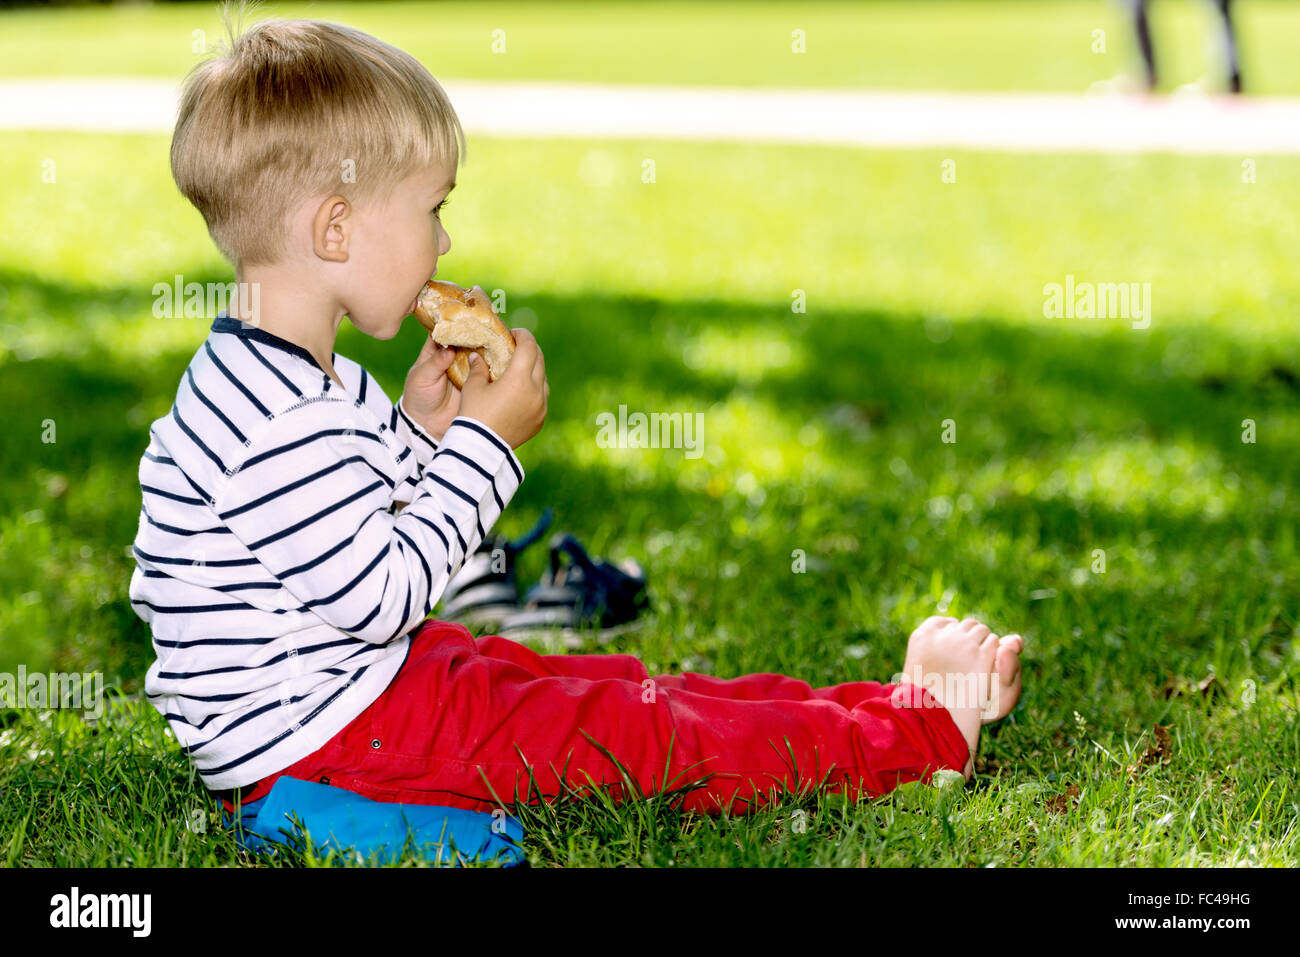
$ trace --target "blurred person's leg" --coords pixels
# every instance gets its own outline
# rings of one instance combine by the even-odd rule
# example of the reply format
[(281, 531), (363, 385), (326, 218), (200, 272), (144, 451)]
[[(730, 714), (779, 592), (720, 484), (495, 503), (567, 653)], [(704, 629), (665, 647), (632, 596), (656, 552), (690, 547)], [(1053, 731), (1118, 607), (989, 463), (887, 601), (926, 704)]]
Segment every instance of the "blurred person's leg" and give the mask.
[(1233, 93), (1240, 93), (1242, 89), (1239, 58), (1231, 11), (1231, 0), (1213, 0), (1220, 16), (1221, 39), (1229, 90)]
[(1157, 76), (1153, 45), (1150, 31), (1148, 13), (1148, 0), (1128, 0), (1133, 20), (1138, 46), (1142, 57), (1145, 71), (1145, 81), (1148, 91), (1154, 90), (1157, 82)]

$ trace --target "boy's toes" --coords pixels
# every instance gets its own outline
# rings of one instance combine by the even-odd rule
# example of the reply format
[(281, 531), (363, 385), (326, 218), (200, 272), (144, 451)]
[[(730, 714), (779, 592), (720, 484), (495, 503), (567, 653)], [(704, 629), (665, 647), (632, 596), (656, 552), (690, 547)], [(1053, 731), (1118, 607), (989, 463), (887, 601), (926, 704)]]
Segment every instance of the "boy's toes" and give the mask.
[(1001, 684), (1004, 688), (1008, 688), (1019, 682), (1021, 669), (1020, 653), (1023, 649), (1023, 639), (1018, 635), (1001, 636), (998, 647), (996, 662)]
[(956, 622), (956, 618), (937, 616), (931, 616), (926, 619), (915, 629), (914, 634), (919, 633), (926, 633), (936, 631)]
[(1019, 654), (1023, 647), (1023, 639), (1018, 635), (1007, 635), (999, 640), (996, 657), (997, 687), (996, 707), (990, 709), (981, 723), (987, 724), (1005, 717), (1015, 705), (1021, 691), (1021, 665)]

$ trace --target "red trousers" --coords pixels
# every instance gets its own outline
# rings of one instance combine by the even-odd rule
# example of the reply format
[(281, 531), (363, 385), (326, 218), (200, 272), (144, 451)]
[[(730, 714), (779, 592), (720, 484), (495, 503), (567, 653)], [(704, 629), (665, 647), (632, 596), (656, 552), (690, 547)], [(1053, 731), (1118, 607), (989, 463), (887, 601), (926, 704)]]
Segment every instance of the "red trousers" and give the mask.
[(441, 805), (483, 811), (518, 800), (555, 799), (562, 791), (561, 774), (570, 789), (586, 793), (593, 784), (606, 786), (620, 799), (628, 798), (619, 770), (588, 736), (618, 759), (644, 795), (705, 781), (686, 795), (681, 808), (712, 813), (758, 806), (785, 789), (802, 792), (814, 787), (876, 796), (942, 768), (963, 769), (970, 749), (946, 709), (918, 685), (851, 682), (820, 688), (790, 677), (760, 672), (727, 680), (695, 673), (650, 676), (638, 658), (623, 654), (543, 655), (498, 635), (474, 639), (463, 626), (430, 619), (413, 636), (409, 656), (384, 694), (315, 753), (241, 791), (245, 804), (266, 794), (279, 775), (333, 784), (381, 801)]

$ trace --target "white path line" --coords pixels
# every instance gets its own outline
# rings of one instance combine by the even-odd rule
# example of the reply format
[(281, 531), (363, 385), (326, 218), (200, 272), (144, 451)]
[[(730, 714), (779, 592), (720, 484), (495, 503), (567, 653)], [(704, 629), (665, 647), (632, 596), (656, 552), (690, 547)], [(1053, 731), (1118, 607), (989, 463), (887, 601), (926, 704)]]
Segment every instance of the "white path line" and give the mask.
[[(1107, 94), (945, 93), (490, 82), (452, 79), (443, 81), (468, 133), (509, 136), (650, 138), (825, 144), (865, 147), (959, 148), (1022, 151), (1117, 152), (1157, 151), (1249, 155), (1268, 153), (1300, 154), (1300, 99), (1184, 96), (1153, 98)], [(49, 129), (112, 132), (170, 132), (174, 121), (177, 85), (154, 79), (0, 80), (0, 129)]]

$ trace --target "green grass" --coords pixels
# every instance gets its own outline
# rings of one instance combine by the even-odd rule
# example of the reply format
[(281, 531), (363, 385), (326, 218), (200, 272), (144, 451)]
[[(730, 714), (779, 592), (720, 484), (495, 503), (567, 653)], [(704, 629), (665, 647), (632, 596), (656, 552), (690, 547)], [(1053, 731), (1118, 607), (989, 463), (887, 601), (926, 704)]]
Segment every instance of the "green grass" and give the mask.
[[(851, 802), (821, 791), (795, 796), (746, 816), (683, 816), (663, 797), (618, 806), (596, 798), (520, 807), (528, 858), (535, 866), (1095, 866), (1295, 866), (1295, 708), (1278, 707), (1278, 697), (1264, 692), (1252, 710), (1190, 703), (1178, 706), (1170, 763), (1142, 762), (1152, 735), (1072, 722), (1016, 721), (1001, 728), (986, 748), (986, 766), (996, 769), (964, 788), (908, 784), (875, 801)], [(7, 866), (258, 866), (219, 825), (218, 814), (158, 723), (134, 717), (145, 705), (123, 704), (92, 727), (65, 713), (21, 713), (17, 724), (0, 734), (0, 760), (14, 768), (4, 776), (0, 862)], [(280, 857), (284, 866), (317, 866), (355, 859), (309, 846), (291, 848)]]
[[(1088, 0), (881, 0), (877, 2), (660, 2), (638, 3), (270, 3), (270, 14), (341, 20), (413, 52), (439, 77), (605, 82), (823, 87), (1083, 91), (1092, 83), (1135, 70), (1132, 30), (1119, 4)], [(0, 14), (0, 76), (131, 75), (178, 78), (196, 61), (196, 38), (213, 44), (221, 35), (213, 3), (74, 10), (30, 10)], [(1248, 0), (1238, 11), (1245, 80), (1254, 93), (1300, 94), (1300, 61), (1293, 55), (1300, 38), (1300, 9), (1284, 0)], [(1208, 74), (1218, 82), (1208, 3), (1153, 4), (1153, 28), (1166, 90)], [(806, 53), (792, 53), (794, 30), (805, 30)], [(1093, 53), (1094, 30), (1105, 30), (1105, 53)], [(494, 52), (495, 31), (504, 31), (505, 52)]]
[[(957, 155), (958, 183), (940, 182), (941, 154), (703, 144), (474, 140), (446, 221), (454, 243), (439, 275), (507, 290), (509, 320), (536, 329), (553, 387), (548, 425), (520, 454), (529, 475), (501, 525), (516, 534), (546, 505), (597, 554), (634, 555), (650, 570), (655, 614), (610, 649), (641, 655), (653, 670), (782, 671), (819, 684), (894, 673), (913, 625), (940, 607), (1027, 637), (1025, 694), (1014, 714), (984, 737), (978, 782), (955, 792), (912, 786), (872, 803), (797, 796), (745, 819), (682, 816), (665, 799), (611, 810), (597, 801), (523, 810), (534, 864), (1067, 864), (1112, 865), (1296, 864), (1300, 560), (1296, 545), (1300, 428), (1297, 230), (1300, 159), (1260, 159), (1258, 183), (1242, 184), (1238, 159)], [(0, 670), (93, 670), (138, 695), (152, 647), (126, 595), (140, 496), (135, 474), (151, 420), (165, 413), (207, 322), (151, 317), (153, 283), (230, 278), (166, 174), (166, 138), (4, 133), (0, 138), (0, 400), (9, 416), (0, 437)], [(68, 714), (12, 711), (0, 739), (0, 856), (13, 865), (248, 863), (208, 817), (214, 809), (152, 708), (129, 705), (93, 727)], [(1083, 280), (1152, 282), (1153, 324), (1043, 318), (1043, 286), (1069, 273)], [(705, 455), (598, 448), (595, 416), (622, 403), (635, 410), (704, 413)], [(413, 326), (389, 343), (344, 328), (337, 349), (363, 362), (395, 398), (422, 334)], [(1140, 765), (1156, 723), (1173, 729), (1167, 763)], [(542, 555), (526, 553), (522, 578), (540, 573)], [(40, 183), (43, 158), (56, 159), (56, 183)], [(642, 159), (656, 160), (656, 183), (641, 183)], [(1245, 418), (1257, 422), (1258, 442), (1241, 442)], [(957, 443), (941, 442), (943, 420), (956, 421)], [(806, 293), (807, 313), (791, 313), (793, 290)], [(791, 572), (795, 549), (808, 555), (807, 573)], [(1189, 690), (1213, 674), (1212, 694)]]

